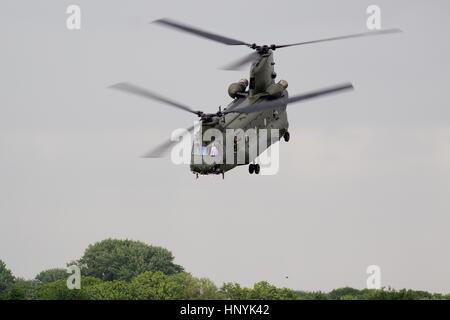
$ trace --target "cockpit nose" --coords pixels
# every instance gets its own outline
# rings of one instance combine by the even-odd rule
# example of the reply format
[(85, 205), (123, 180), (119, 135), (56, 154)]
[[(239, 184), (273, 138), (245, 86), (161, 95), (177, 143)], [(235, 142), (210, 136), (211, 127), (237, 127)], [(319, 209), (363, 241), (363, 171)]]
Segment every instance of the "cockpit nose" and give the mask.
[(221, 168), (219, 164), (199, 164), (191, 163), (190, 167), (192, 172), (204, 175), (211, 174), (218, 174), (222, 173), (223, 170)]
[(192, 147), (191, 162), (190, 168), (194, 173), (203, 174), (218, 174), (223, 173), (223, 169), (221, 165), (223, 158), (222, 149), (220, 145), (214, 137), (209, 141), (202, 141), (198, 136), (198, 139), (194, 139)]

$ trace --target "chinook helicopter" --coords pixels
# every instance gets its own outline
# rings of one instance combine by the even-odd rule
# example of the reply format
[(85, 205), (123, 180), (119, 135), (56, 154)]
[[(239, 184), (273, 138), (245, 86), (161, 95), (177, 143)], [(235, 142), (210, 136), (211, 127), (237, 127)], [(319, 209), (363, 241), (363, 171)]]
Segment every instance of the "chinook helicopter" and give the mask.
[[(217, 112), (207, 113), (178, 102), (128, 82), (123, 82), (110, 86), (110, 88), (162, 103), (175, 108), (197, 115), (199, 119), (198, 124), (186, 129), (185, 134), (195, 131), (190, 158), (190, 169), (198, 179), (198, 175), (221, 174), (224, 178), (224, 173), (238, 166), (248, 165), (249, 174), (259, 174), (261, 167), (257, 161), (259, 156), (272, 144), (282, 139), (287, 143), (290, 139), (289, 126), (286, 107), (291, 104), (346, 91), (353, 90), (353, 85), (348, 82), (292, 96), (287, 95), (288, 82), (284, 80), (276, 81), (277, 75), (274, 68), (274, 51), (283, 48), (353, 38), (402, 32), (398, 29), (387, 29), (282, 45), (260, 45), (245, 42), (199, 29), (167, 18), (163, 18), (152, 22), (157, 24), (230, 46), (245, 46), (254, 51), (224, 68), (228, 70), (238, 70), (247, 64), (251, 64), (249, 79), (242, 79), (230, 85), (228, 89), (229, 96), (233, 99), (222, 111), (220, 107)], [(142, 157), (153, 158), (161, 157), (180, 141), (170, 139), (147, 153)], [(234, 133), (232, 139), (223, 139), (227, 131), (232, 129), (240, 132), (250, 130), (256, 134), (257, 140), (249, 139), (249, 135), (240, 136)], [(266, 133), (265, 137), (261, 136), (262, 129), (269, 129), (278, 133), (275, 137)], [(214, 130), (215, 134), (206, 139), (201, 133), (210, 130)], [(262, 146), (256, 142), (259, 138), (268, 142)]]

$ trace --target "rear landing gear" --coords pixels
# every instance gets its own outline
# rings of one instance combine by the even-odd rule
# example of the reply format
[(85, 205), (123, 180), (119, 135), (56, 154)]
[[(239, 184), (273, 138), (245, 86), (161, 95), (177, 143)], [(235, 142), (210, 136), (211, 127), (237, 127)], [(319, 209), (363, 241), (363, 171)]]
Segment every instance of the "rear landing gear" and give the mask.
[(250, 164), (249, 167), (249, 173), (251, 174), (256, 173), (254, 174), (259, 174), (260, 172), (260, 165), (258, 164)]
[(284, 135), (283, 133), (283, 137), (286, 143), (287, 142), (290, 140), (290, 133), (287, 131), (285, 131)]

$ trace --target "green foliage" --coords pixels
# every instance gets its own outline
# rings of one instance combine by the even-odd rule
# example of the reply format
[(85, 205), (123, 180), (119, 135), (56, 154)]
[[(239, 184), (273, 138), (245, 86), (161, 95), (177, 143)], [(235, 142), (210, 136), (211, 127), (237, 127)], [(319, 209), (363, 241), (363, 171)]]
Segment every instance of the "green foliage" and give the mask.
[(237, 300), (249, 299), (254, 300), (272, 300), (295, 299), (299, 299), (299, 295), (294, 291), (290, 289), (284, 288), (278, 288), (272, 285), (265, 281), (255, 283), (253, 289), (247, 288), (242, 288), (239, 284), (235, 283), (225, 283), (220, 290), (221, 295), (224, 299)]
[(135, 295), (136, 299), (143, 300), (153, 300), (164, 299), (164, 283), (166, 280), (167, 276), (161, 272), (145, 272), (135, 278), (132, 282), (132, 288)]
[(151, 300), (198, 299), (218, 299), (219, 297), (217, 288), (214, 283), (207, 279), (199, 279), (194, 277), (188, 273), (178, 273), (174, 275), (167, 276), (161, 272), (146, 272), (136, 277), (132, 282), (132, 286), (135, 298), (141, 300)]
[(434, 295), (430, 293), (422, 291), (418, 291), (403, 289), (397, 291), (390, 288), (388, 289), (382, 289), (378, 290), (372, 289), (370, 290), (366, 289), (362, 291), (361, 299), (368, 300), (429, 300), (437, 298), (440, 298), (440, 295)]
[(166, 249), (159, 247), (151, 246), (139, 241), (107, 239), (89, 246), (78, 263), (82, 268), (82, 274), (95, 277), (107, 281), (119, 280), (130, 281), (135, 277), (147, 271), (159, 271), (165, 274), (169, 275), (184, 271), (182, 267), (173, 263), (173, 256), (171, 252)]
[(265, 281), (260, 281), (262, 282), (255, 283), (253, 289), (248, 292), (250, 292), (249, 297), (250, 299), (261, 300), (277, 300), (290, 299), (294, 299), (298, 298), (294, 291), (286, 288), (277, 288), (276, 286), (272, 285)]
[(165, 299), (201, 299), (202, 293), (199, 281), (190, 274), (186, 273), (179, 273), (172, 276), (167, 277), (164, 286)]
[(89, 287), (102, 283), (102, 281), (96, 278), (92, 277), (81, 277), (81, 289), (68, 289), (66, 282), (66, 280), (60, 280), (42, 285), (39, 289), (37, 293), (36, 298), (40, 300), (85, 300), (89, 299)]
[(265, 281), (258, 282), (251, 288), (242, 287), (237, 283), (224, 283), (220, 290), (210, 279), (193, 277), (190, 273), (183, 272), (183, 268), (173, 263), (173, 257), (170, 251), (163, 248), (151, 246), (137, 241), (108, 239), (89, 246), (81, 259), (75, 262), (81, 267), (81, 289), (68, 290), (66, 282), (69, 275), (65, 269), (56, 268), (43, 271), (38, 274), (34, 280), (26, 280), (14, 277), (11, 271), (7, 269), (5, 264), (0, 260), (0, 299), (22, 300), (26, 299), (57, 300), (166, 300), (178, 299), (180, 300), (205, 299), (262, 300), (288, 300), (292, 299), (317, 300), (406, 300), (443, 299), (450, 300), (450, 294), (444, 295), (404, 289), (396, 290), (390, 288), (377, 290), (364, 289), (360, 290), (348, 287), (335, 289), (328, 293), (296, 291), (286, 288), (279, 288)]
[(198, 299), (209, 300), (222, 299), (222, 297), (216, 285), (210, 280), (206, 278), (201, 278), (197, 280), (199, 286), (200, 294)]
[(6, 295), (5, 299), (14, 300), (33, 300), (37, 298), (37, 294), (41, 285), (40, 281), (34, 280), (26, 280), (18, 277), (8, 291)]
[(296, 295), (297, 294), (299, 299), (304, 300), (328, 300), (329, 298), (328, 294), (325, 293), (320, 291), (314, 292), (296, 291)]
[(11, 271), (6, 267), (5, 263), (1, 260), (0, 261), (0, 299), (4, 299), (7, 292), (10, 289), (14, 282), (14, 276), (13, 276)]
[[(349, 287), (343, 287), (345, 288), (340, 288), (332, 290), (328, 295), (328, 298), (332, 300), (348, 300), (356, 298), (361, 297), (362, 293), (360, 290)], [(345, 298), (345, 299), (342, 298), (346, 297)]]
[(222, 295), (225, 299), (234, 300), (241, 300), (248, 299), (250, 295), (250, 289), (246, 288), (242, 288), (239, 283), (224, 283), (220, 290), (220, 291)]
[(45, 270), (36, 275), (35, 279), (43, 283), (48, 283), (53, 282), (59, 280), (68, 279), (69, 275), (65, 269), (59, 268), (55, 268), (51, 269)]
[(134, 299), (131, 284), (128, 282), (114, 280), (116, 281), (111, 281), (101, 282), (94, 284), (88, 285), (85, 289), (86, 294), (90, 300), (130, 300)]

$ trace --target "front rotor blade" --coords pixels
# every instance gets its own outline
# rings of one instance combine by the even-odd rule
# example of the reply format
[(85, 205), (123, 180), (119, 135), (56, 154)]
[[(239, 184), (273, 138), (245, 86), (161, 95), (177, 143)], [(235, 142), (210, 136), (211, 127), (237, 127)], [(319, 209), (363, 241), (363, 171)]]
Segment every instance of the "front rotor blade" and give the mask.
[(353, 90), (353, 86), (350, 82), (338, 85), (321, 89), (298, 95), (287, 98), (281, 98), (277, 99), (254, 104), (249, 106), (237, 109), (230, 110), (229, 113), (235, 112), (238, 113), (249, 113), (256, 112), (284, 107), (287, 104), (308, 100), (324, 96), (349, 90)]
[(242, 41), (227, 37), (226, 37), (196, 28), (183, 24), (167, 18), (163, 18), (152, 22), (155, 23), (170, 27), (176, 29), (192, 34), (227, 45), (245, 45), (249, 46), (251, 45)]
[(249, 53), (251, 54), (246, 55), (240, 59), (221, 68), (221, 69), (228, 70), (239, 70), (244, 66), (255, 61), (259, 58), (259, 54), (255, 52)]
[(284, 45), (278, 45), (274, 47), (276, 48), (282, 48), (294, 46), (310, 44), (322, 42), (332, 41), (345, 39), (362, 37), (378, 35), (396, 33), (402, 32), (402, 30), (398, 29), (388, 29), (384, 30), (366, 32), (348, 35), (334, 37), (316, 40), (309, 41), (290, 44)]
[(187, 106), (159, 95), (148, 90), (137, 86), (133, 84), (124, 82), (120, 83), (110, 86), (109, 88), (115, 89), (123, 92), (139, 96), (145, 98), (158, 101), (179, 109), (199, 115), (203, 113), (200, 111), (196, 111), (191, 108)]
[[(181, 141), (173, 141), (169, 139), (153, 149), (148, 152), (141, 157), (146, 158), (158, 158), (162, 157), (174, 146), (180, 142)], [(190, 132), (194, 129), (195, 125), (188, 128), (186, 133), (185, 134), (189, 133)]]

